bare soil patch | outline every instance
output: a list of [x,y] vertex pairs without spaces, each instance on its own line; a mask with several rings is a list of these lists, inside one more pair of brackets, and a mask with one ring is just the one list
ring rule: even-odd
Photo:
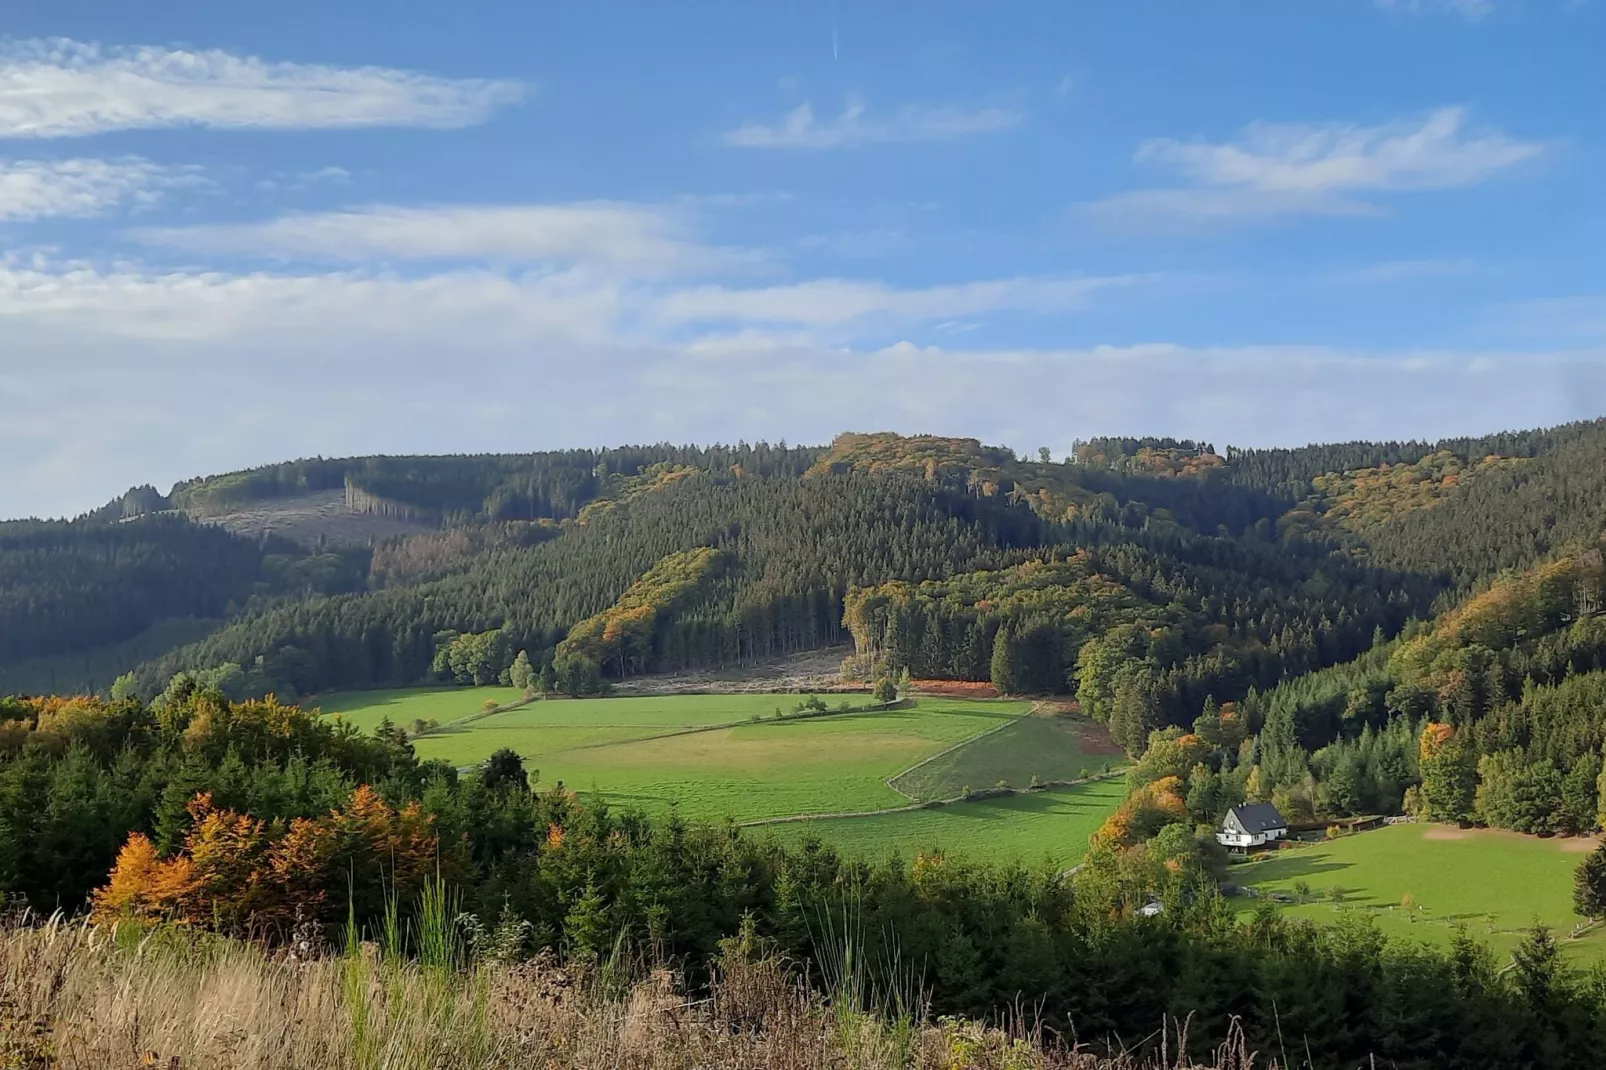
[[1504,839],[1548,843],[1558,851],[1566,853],[1588,853],[1601,845],[1603,839],[1599,836],[1563,836],[1541,837],[1504,829],[1484,828],[1471,828],[1465,829],[1444,825],[1429,825],[1423,829],[1423,839],[1437,841],[1452,841]]
[[236,534],[257,538],[272,534],[314,547],[320,539],[330,542],[361,543],[438,530],[434,525],[353,511],[347,506],[344,492],[335,490],[257,503],[248,508],[210,516],[193,515],[195,521],[217,525]]
[[975,681],[960,681],[925,679],[911,680],[911,686],[916,693],[937,696],[978,699],[997,697],[997,691],[990,683]]
[[840,677],[841,661],[852,651],[850,646],[836,646],[807,651],[730,667],[690,670],[637,677],[615,684],[614,693],[620,695],[780,693],[864,693],[870,690],[869,684],[843,682]]

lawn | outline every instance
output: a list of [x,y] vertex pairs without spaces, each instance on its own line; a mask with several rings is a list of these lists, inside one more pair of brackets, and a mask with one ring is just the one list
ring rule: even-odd
[[969,788],[980,789],[993,787],[1002,782],[1011,787],[1027,787],[1035,777],[1043,781],[1074,779],[1126,760],[1101,727],[1061,715],[1049,714],[1021,717],[994,732],[975,739],[901,775],[892,782],[894,787],[915,801],[954,798]]
[[[1538,920],[1563,937],[1581,921],[1571,910],[1573,872],[1592,841],[1576,839],[1544,839],[1496,830],[1461,830],[1439,825],[1402,824],[1304,847],[1289,848],[1231,870],[1231,879],[1266,892],[1294,893],[1296,884],[1303,881],[1321,899],[1281,908],[1295,916],[1331,922],[1340,910],[1363,911],[1389,934],[1448,944],[1459,923],[1500,952],[1510,950],[1525,929]],[[1606,958],[1606,937],[1595,931],[1579,939],[1562,941],[1570,956],[1591,960]],[[1242,910],[1252,910],[1256,900],[1236,900]],[[1330,889],[1342,888],[1341,902],[1332,902]]]
[[871,817],[810,820],[756,827],[750,832],[795,843],[814,836],[848,854],[879,858],[895,854],[911,859],[916,853],[937,850],[979,859],[1010,860],[1066,866],[1077,863],[1088,848],[1088,839],[1125,795],[1124,783],[1118,778],[1065,788]]

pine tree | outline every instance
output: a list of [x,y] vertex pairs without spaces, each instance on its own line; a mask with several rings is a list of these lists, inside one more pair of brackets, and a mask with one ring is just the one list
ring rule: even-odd
[[1574,898],[1575,912],[1584,917],[1595,919],[1606,917],[1606,845],[1595,849],[1580,863],[1575,872],[1574,887]]
[[993,652],[991,660],[991,682],[998,694],[1011,694],[1017,691],[1017,677],[1013,645],[1013,633],[1008,624],[999,627],[995,635]]
[[614,933],[608,902],[594,882],[588,882],[582,894],[566,915],[564,924],[565,934],[574,953],[584,957],[597,958],[612,949]]
[[528,790],[528,778],[522,757],[514,750],[505,747],[497,750],[482,764],[481,773],[482,782],[487,789],[494,790],[512,789],[522,791]]

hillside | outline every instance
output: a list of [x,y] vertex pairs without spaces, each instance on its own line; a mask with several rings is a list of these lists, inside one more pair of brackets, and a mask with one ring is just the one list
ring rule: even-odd
[[[20,626],[3,629],[0,669],[29,662],[28,679],[73,680],[68,664],[108,664],[117,649],[144,656],[126,687],[154,696],[178,670],[228,670],[239,695],[409,683],[451,674],[436,655],[463,636],[491,636],[467,677],[499,676],[523,650],[537,670],[566,653],[596,661],[598,678],[712,668],[854,641],[859,672],[989,680],[998,661],[1013,689],[1114,695],[1115,681],[1098,678],[1101,656],[1136,656],[1146,666],[1148,699],[1134,729],[1189,718],[1205,696],[1231,697],[1361,655],[1375,640],[1447,606],[1505,568],[1525,567],[1606,528],[1606,500],[1594,491],[1606,452],[1606,423],[1433,443],[1352,444],[1250,452],[1173,439],[1101,439],[1079,444],[1071,457],[1025,459],[967,438],[845,434],[828,446],[642,447],[519,455],[313,459],[188,481],[164,494],[142,487],[79,521],[0,524],[0,588]],[[668,557],[704,549],[717,550],[721,566],[664,604],[618,600]],[[202,640],[159,654],[129,641],[170,619],[224,621]],[[585,644],[564,640],[614,608]],[[104,668],[80,685],[105,691]]]

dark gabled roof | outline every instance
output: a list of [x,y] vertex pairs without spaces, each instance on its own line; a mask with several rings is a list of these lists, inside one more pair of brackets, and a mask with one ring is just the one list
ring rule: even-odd
[[1250,833],[1259,833],[1279,829],[1287,829],[1287,823],[1275,806],[1269,803],[1255,803],[1236,806],[1229,811],[1229,816],[1235,817],[1244,830]]

